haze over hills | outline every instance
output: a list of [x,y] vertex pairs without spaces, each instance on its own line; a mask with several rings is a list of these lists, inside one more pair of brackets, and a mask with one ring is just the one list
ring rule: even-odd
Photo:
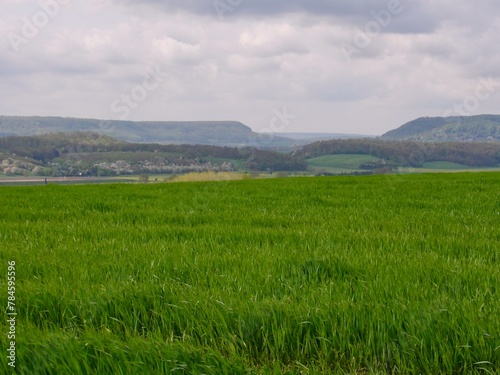
[[265,148],[288,149],[293,146],[302,145],[321,139],[330,139],[359,138],[359,135],[354,135],[331,133],[265,133],[261,134],[253,132],[251,128],[237,121],[145,121],[141,122],[51,117],[42,117],[36,116],[30,117],[0,116],[0,136],[32,136],[55,133],[82,132],[90,132],[102,134],[127,142],[173,144],[193,144],[227,146],[231,147],[250,146]]
[[478,115],[474,116],[434,117],[423,117],[409,122],[396,129],[389,131],[380,137],[385,140],[402,140],[425,141],[452,142],[487,141],[500,141],[500,115]]
[[[249,127],[238,121],[144,121],[140,122],[52,117],[28,117],[0,116],[0,136],[33,136],[47,134],[77,132],[92,132],[102,134],[123,141],[141,143],[213,145],[235,147],[247,146],[285,150],[290,150],[320,140],[339,139],[372,138],[376,136],[330,133],[256,133]],[[433,117],[418,118],[384,134],[378,138],[384,140],[411,141],[468,142],[472,141],[483,142],[500,141],[500,115],[479,115],[475,116]]]
[[376,137],[373,135],[349,134],[339,133],[302,133],[296,132],[298,133],[279,133],[280,136],[287,138],[301,141],[312,142],[325,139],[350,139],[363,138],[367,138]]
[[0,136],[30,136],[63,132],[93,132],[106,135],[123,141],[144,143],[195,144],[220,145],[236,145],[245,144],[252,145],[259,140],[259,135],[243,124],[235,121],[203,121],[181,122],[172,121],[144,122],[122,121],[52,117],[22,117],[0,116]]

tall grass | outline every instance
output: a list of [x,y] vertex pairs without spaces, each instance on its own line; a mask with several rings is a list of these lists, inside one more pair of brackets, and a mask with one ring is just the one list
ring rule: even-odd
[[[18,335],[18,374],[102,373],[125,374],[164,373],[236,374],[240,373],[427,374],[494,374],[500,372],[500,302],[497,291],[500,279],[498,226],[500,214],[499,174],[408,175],[395,180],[384,176],[206,182],[182,184],[78,186],[52,186],[1,188],[0,260],[6,275],[9,259],[17,262]],[[6,305],[6,288],[3,281],[0,303]],[[5,355],[0,357],[0,366],[7,368]],[[8,346],[5,334],[0,341],[3,349]],[[0,324],[6,330],[6,318]]]
[[251,178],[250,174],[246,173],[236,172],[220,172],[209,171],[205,172],[193,172],[173,177],[170,181],[175,182],[189,182],[212,181],[221,181],[242,180]]

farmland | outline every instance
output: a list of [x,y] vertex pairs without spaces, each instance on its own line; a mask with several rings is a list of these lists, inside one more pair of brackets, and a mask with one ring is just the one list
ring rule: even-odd
[[307,160],[309,165],[313,170],[318,171],[324,171],[333,173],[352,172],[359,170],[360,164],[376,160],[378,159],[369,155],[360,155],[338,154],[336,155],[326,155],[313,158]]
[[[455,173],[436,174],[264,179],[234,181],[62,186],[0,187],[0,259],[5,276],[9,260],[16,262],[16,374],[143,374],[147,373],[244,374],[252,373],[415,374],[494,374],[500,372],[500,230],[500,173]],[[7,286],[2,275],[0,303],[7,307]],[[8,370],[6,355],[0,356],[0,367]],[[8,332],[6,317],[0,322],[1,332]],[[9,347],[6,334],[0,340],[2,349]]]

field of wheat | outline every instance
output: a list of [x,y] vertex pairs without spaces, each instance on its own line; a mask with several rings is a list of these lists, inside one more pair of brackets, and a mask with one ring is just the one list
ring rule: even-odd
[[[0,187],[0,260],[2,276],[0,305],[8,307],[7,277],[9,262],[15,262],[16,304],[16,374],[250,374],[254,373],[341,374],[495,374],[500,372],[500,173],[457,174],[429,175],[296,178],[258,180],[68,186]],[[0,365],[8,373],[14,373],[6,354],[11,340],[2,334]],[[6,314],[0,324],[3,333],[9,330]]]

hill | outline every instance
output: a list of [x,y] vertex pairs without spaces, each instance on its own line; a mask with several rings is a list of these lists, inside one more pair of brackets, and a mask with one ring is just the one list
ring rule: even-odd
[[478,115],[476,116],[433,117],[423,117],[409,122],[396,129],[389,131],[381,136],[382,139],[391,140],[405,140],[426,141],[449,142],[480,141],[500,141],[500,115]]
[[24,117],[0,116],[0,136],[33,136],[52,133],[85,132],[92,132],[106,135],[123,141],[143,143],[178,144],[197,144],[227,146],[238,146],[285,147],[295,142],[282,137],[261,137],[247,126],[237,121],[192,121],[188,122],[172,121],[146,121],[142,122],[68,118],[56,117]]

